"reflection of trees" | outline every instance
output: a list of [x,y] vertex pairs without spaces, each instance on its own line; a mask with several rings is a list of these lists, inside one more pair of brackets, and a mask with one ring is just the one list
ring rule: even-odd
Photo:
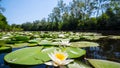
[[94,47],[86,48],[87,52],[87,57],[91,58],[102,59],[106,59],[114,61],[120,62],[119,59],[120,61],[120,45],[119,47],[120,43],[120,40],[118,39],[113,39],[103,38],[96,41],[97,42],[101,45],[98,47]]

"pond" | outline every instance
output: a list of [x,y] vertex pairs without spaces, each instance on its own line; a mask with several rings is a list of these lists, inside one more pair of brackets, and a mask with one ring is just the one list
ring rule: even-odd
[[[105,38],[101,39],[93,42],[96,42],[100,44],[102,46],[96,47],[87,47],[82,49],[84,49],[88,52],[85,53],[88,53],[84,56],[87,58],[98,59],[103,59],[112,61],[119,62],[120,64],[120,40],[118,39],[119,40],[114,39],[110,39]],[[23,68],[23,67],[17,67],[13,65],[10,65],[4,62],[4,56],[8,53],[0,53],[0,68]],[[43,65],[29,66],[29,68],[46,68],[46,65],[42,64]],[[19,49],[21,48],[13,48],[12,51],[14,51]],[[51,66],[49,66],[49,68],[54,68]],[[25,66],[24,68],[27,68]]]
[[[99,36],[95,34],[95,36],[90,34],[91,33],[86,34],[86,32],[83,36],[83,34],[78,35],[78,33],[75,34],[76,33],[62,33],[67,36],[65,37],[68,38],[70,34],[70,38],[75,38],[76,39],[71,39],[71,42],[83,41],[94,42],[99,44],[101,46],[93,47],[82,47],[82,49],[86,50],[86,54],[79,58],[75,58],[90,66],[93,68],[95,68],[85,59],[83,58],[95,59],[99,59],[112,61],[120,63],[120,39],[113,38],[109,38],[109,36],[105,35],[108,37],[101,36],[101,35]],[[30,47],[28,46],[21,46],[23,47],[12,48],[8,51],[6,51],[0,52],[0,68],[55,68],[52,66],[50,66],[43,64],[36,65],[32,66],[33,65],[29,66],[25,66],[19,65],[10,64],[4,61],[4,56],[9,53],[15,51],[19,49],[26,48]],[[59,40],[59,39],[55,39],[57,38],[59,38],[55,36],[58,34],[60,33],[55,33],[57,34],[55,35],[53,34],[54,37],[50,36],[52,35],[49,35],[53,33],[49,33],[47,32],[48,34],[41,33],[40,32],[41,35],[39,36],[38,35],[39,33],[37,33],[37,35],[35,35],[34,34],[35,38],[38,38],[37,40],[39,40],[37,41],[41,40],[41,38],[40,38],[37,37],[40,37],[41,36],[42,38],[46,37],[46,36],[49,37],[51,38],[49,38],[45,38],[47,40],[51,40],[52,37],[53,38],[55,38],[53,41]],[[22,38],[21,34],[19,38],[18,36],[16,37],[15,38],[20,41],[19,43],[21,43],[22,40],[30,40],[30,42],[33,41],[31,42],[36,42],[36,41],[31,33],[29,36],[27,33],[25,34],[29,37],[30,36],[32,36],[32,39],[34,39],[34,40],[31,40],[31,38],[29,39],[27,39],[24,35]],[[13,38],[10,40],[12,40],[12,44],[13,44],[15,40]],[[48,44],[51,44],[51,42],[48,42]],[[9,42],[11,45],[11,41]],[[37,46],[33,46],[31,47],[35,47]],[[14,35],[15,37],[16,35],[16,34]],[[74,35],[76,36],[74,37],[73,35]],[[79,36],[80,38],[80,39],[78,38]],[[117,37],[119,36],[114,36]],[[18,43],[18,41],[16,42]],[[22,45],[24,45],[23,43]],[[42,39],[43,40],[45,40],[43,39]]]

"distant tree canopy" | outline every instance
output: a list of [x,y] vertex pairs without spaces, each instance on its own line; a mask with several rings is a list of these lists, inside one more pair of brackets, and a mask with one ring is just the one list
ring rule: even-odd
[[[48,15],[48,18],[43,18],[42,20],[38,20],[31,22],[27,22],[20,25],[14,24],[12,24],[10,28],[13,30],[17,30],[15,29],[18,28],[18,30],[22,30],[22,29],[26,31],[58,31],[62,30],[63,32],[63,30],[67,31],[80,30],[120,30],[120,1],[114,0],[72,0],[72,2],[69,2],[69,4],[64,3],[64,0],[59,0],[57,6],[53,8],[52,12]],[[6,18],[1,16],[2,19],[0,19],[1,20],[3,19],[4,20],[4,24],[6,24]],[[2,29],[4,29],[4,27],[0,27]]]
[[42,20],[38,20],[31,22],[27,22],[20,25],[20,27],[24,29],[26,31],[39,31],[41,30],[46,31],[50,31],[67,30],[112,30],[116,29],[120,30],[120,1],[112,0],[74,0],[67,5],[63,0],[59,0],[57,6],[53,8],[52,13],[50,13],[46,19],[44,17]]

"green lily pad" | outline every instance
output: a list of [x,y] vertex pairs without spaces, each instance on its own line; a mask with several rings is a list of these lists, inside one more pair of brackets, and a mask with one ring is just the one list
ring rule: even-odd
[[68,67],[69,68],[93,68],[91,67],[90,66],[85,64],[85,63],[78,61],[74,61],[74,62],[67,65]]
[[[4,57],[5,61],[9,63],[23,65],[34,65],[43,63],[43,61],[41,61],[38,57],[37,59],[38,54],[39,56],[41,52],[40,52],[43,47],[27,47],[29,48],[25,48],[17,50],[8,54]],[[41,57],[40,55],[39,57]]]
[[81,41],[79,42],[72,42],[70,46],[75,47],[95,47],[100,45],[97,43],[85,41]]
[[5,44],[5,40],[0,39],[0,46],[3,46]]
[[46,46],[57,45],[51,41],[43,40],[37,44],[41,45]]
[[120,36],[109,36],[110,39],[120,39]]
[[0,47],[0,51],[8,50],[12,48],[10,47],[6,47],[2,46],[4,47]]
[[44,47],[46,48],[40,47],[27,47],[29,48],[25,48],[17,50],[8,54],[4,57],[5,61],[12,64],[25,65],[33,65],[42,64],[50,60],[51,60],[49,56],[48,55],[49,53],[53,53],[55,49],[60,49],[65,50],[68,54],[68,58],[77,58],[85,54],[85,50],[83,50],[79,48],[68,47],[66,48],[52,47]]
[[99,40],[97,39],[108,37],[106,36],[84,36],[82,37],[88,40]]
[[110,61],[106,60],[93,59],[88,59],[89,62],[96,68],[120,68],[120,63]]
[[30,44],[26,43],[17,43],[9,46],[13,47],[11,48],[16,48],[28,46]]
[[71,42],[80,41],[80,37],[78,36],[70,36],[69,38]]
[[30,44],[26,45],[30,47],[38,45],[37,43],[29,43]]
[[28,43],[38,43],[38,41],[36,40],[29,40]]
[[29,40],[30,37],[28,36],[21,36],[17,35],[19,36],[15,36],[11,39],[14,41],[24,41],[24,42]]
[[86,51],[82,49],[74,47],[68,47],[66,48],[65,49],[65,50],[68,54],[68,58],[77,58],[82,56],[86,54]]

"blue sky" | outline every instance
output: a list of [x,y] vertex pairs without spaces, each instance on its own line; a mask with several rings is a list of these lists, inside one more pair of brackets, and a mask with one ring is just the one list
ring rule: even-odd
[[[51,13],[53,8],[56,6],[57,6],[57,4],[58,0],[2,0],[1,2],[1,6],[5,8],[6,9],[5,12],[2,13],[6,16],[8,23],[9,24],[14,24],[12,23],[19,24],[27,22],[31,22],[35,20],[40,20],[45,17],[46,18],[49,16],[47,15]],[[71,0],[64,0],[64,2],[68,4],[70,1],[73,1]]]

